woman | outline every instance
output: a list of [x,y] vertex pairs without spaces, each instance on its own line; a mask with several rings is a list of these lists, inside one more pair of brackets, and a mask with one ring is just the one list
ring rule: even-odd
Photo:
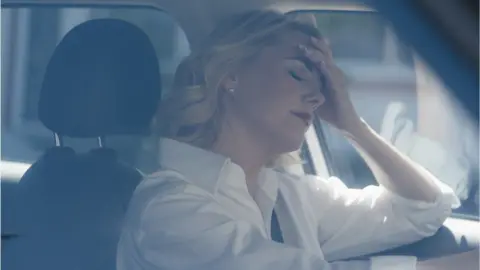
[[[314,27],[295,21],[275,12],[250,12],[221,23],[202,46],[198,47],[181,65],[177,71],[174,90],[162,106],[163,136],[160,149],[162,170],[146,178],[138,187],[131,201],[118,251],[118,269],[276,269],[389,269],[387,265],[395,264],[406,270],[415,269],[416,259],[409,257],[373,258],[369,261],[341,261],[415,241],[435,233],[449,215],[455,197],[448,188],[441,188],[437,180],[425,170],[414,164],[386,143],[358,117],[347,94],[342,74],[333,62],[331,53]],[[315,114],[340,130],[385,172],[378,179],[381,187],[369,187],[360,192],[349,191],[334,179],[327,181],[311,176],[294,176],[275,168],[293,160],[290,153],[299,148]],[[283,233],[272,238],[272,230]],[[428,265],[437,267],[434,260]]]

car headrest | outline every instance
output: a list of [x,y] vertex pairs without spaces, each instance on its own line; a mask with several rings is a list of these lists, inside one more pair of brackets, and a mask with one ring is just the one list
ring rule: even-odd
[[148,132],[150,124],[159,102],[161,95],[161,84],[159,63],[154,48],[146,34],[139,28],[127,22],[116,19],[96,19],[81,24],[72,29],[62,40],[55,50],[47,67],[40,95],[39,106],[39,118],[45,126],[54,132],[62,136],[75,137],[98,137],[108,135],[144,134]]

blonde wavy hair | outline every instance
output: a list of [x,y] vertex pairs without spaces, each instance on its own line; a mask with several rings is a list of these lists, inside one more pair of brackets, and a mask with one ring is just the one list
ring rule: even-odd
[[[217,27],[197,48],[193,49],[190,55],[181,62],[175,74],[172,90],[163,100],[158,113],[161,115],[160,135],[196,146],[207,150],[213,147],[218,137],[224,111],[224,105],[221,101],[226,91],[220,88],[220,84],[229,73],[247,64],[266,47],[274,45],[279,42],[282,34],[289,31],[299,31],[310,36],[320,37],[320,33],[314,25],[296,17],[272,11],[250,11],[232,17],[219,23]],[[299,159],[290,153],[277,158],[269,166],[282,166]]]

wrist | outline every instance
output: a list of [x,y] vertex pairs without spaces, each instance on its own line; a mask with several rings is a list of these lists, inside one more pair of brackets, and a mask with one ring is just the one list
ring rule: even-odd
[[356,141],[359,139],[363,138],[364,136],[368,134],[372,131],[368,124],[361,118],[358,118],[358,120],[353,121],[345,128],[344,133],[345,136]]

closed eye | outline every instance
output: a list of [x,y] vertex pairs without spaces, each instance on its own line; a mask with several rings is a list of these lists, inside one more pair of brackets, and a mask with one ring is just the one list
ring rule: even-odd
[[304,81],[304,79],[297,74],[297,73],[293,71],[289,71],[290,76],[296,80],[299,81]]

